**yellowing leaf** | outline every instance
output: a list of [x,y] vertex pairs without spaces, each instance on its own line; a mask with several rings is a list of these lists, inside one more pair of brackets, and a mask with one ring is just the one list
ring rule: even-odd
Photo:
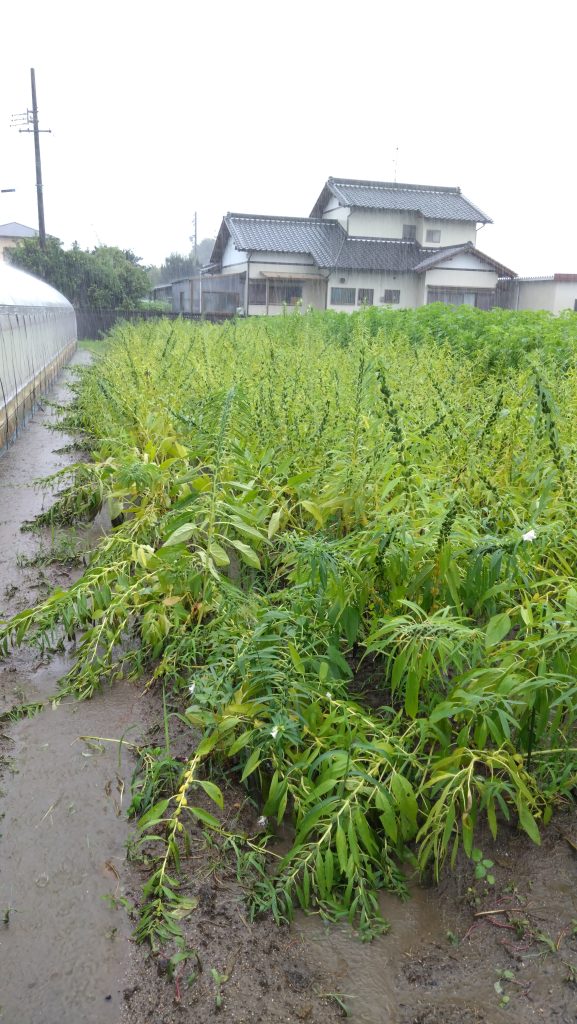
[[271,539],[278,531],[280,527],[281,522],[282,510],[278,508],[273,514],[270,519],[268,525],[268,539]]

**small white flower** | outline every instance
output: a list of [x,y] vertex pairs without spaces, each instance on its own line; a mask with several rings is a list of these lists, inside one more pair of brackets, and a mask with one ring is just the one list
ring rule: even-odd
[[332,696],[331,692],[327,691],[325,695],[328,700],[332,700]]
[[279,726],[275,725],[271,731],[271,735],[274,740],[278,736],[279,730]]
[[188,689],[191,696],[194,694],[195,690],[195,686],[196,684],[194,682],[190,684]]
[[264,828],[268,825],[268,821],[267,817],[263,815],[263,816],[259,817],[257,821],[257,826],[260,828]]
[[537,535],[535,530],[531,529],[522,535],[522,540],[525,542],[531,542],[535,540]]

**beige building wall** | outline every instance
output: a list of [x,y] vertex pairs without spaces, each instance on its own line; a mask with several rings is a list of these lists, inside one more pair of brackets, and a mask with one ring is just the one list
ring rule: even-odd
[[4,238],[0,237],[0,259],[6,259],[5,250],[16,247],[17,243],[18,244],[16,240],[9,238]]

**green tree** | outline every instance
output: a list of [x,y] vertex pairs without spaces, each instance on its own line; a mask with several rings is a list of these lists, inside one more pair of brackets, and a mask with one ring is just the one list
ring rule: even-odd
[[127,309],[137,308],[150,287],[147,271],[139,265],[140,259],[130,250],[123,250],[117,247],[101,246],[91,250],[82,250],[75,242],[70,250],[64,249],[60,240],[51,237],[46,240],[46,249],[41,249],[37,238],[23,240],[16,248],[9,250],[10,263],[44,280],[65,295],[75,306],[92,308]]
[[149,278],[152,286],[159,284],[169,283],[176,280],[193,276],[199,268],[208,262],[214,246],[214,238],[205,238],[197,245],[196,258],[192,249],[188,255],[174,252],[167,256],[160,267],[148,267]]

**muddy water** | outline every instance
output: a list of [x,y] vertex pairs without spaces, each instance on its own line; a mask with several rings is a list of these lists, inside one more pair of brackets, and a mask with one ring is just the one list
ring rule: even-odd
[[[119,737],[138,725],[141,715],[137,691],[127,686],[104,692],[91,702],[48,708],[34,718],[1,726],[0,754],[5,758],[0,786],[0,1020],[9,1024],[95,1024],[118,1021],[122,999],[122,978],[129,951],[129,924],[123,909],[115,909],[106,897],[122,894],[127,825],[122,810],[126,806],[131,770],[130,758],[113,743],[95,744],[82,741],[81,736]],[[18,532],[21,521],[32,518],[42,508],[43,496],[32,482],[71,461],[71,457],[53,452],[71,440],[46,428],[52,417],[49,408],[39,411],[13,446],[0,459],[0,611],[3,617],[31,604],[55,585],[66,586],[71,577],[67,568],[22,566],[22,555],[30,557],[38,547],[38,537]],[[0,711],[22,702],[43,701],[57,690],[58,680],[68,667],[63,657],[42,660],[37,651],[19,651],[0,664]],[[62,382],[51,397],[61,401],[67,392]],[[39,541],[46,546],[54,539],[46,536]]]
[[[411,900],[403,903],[389,894],[381,898],[382,912],[392,927],[389,933],[366,945],[354,938],[349,927],[323,927],[316,918],[299,918],[299,931],[325,977],[330,978],[331,990],[340,994],[355,1024],[522,1024],[545,1020],[573,1024],[577,1019],[577,860],[573,848],[562,838],[577,828],[574,811],[567,811],[543,835],[542,846],[536,846],[514,829],[505,829],[494,845],[488,836],[483,837],[485,854],[495,859],[496,886],[493,891],[478,887],[481,902],[471,905],[469,895],[472,879],[470,866],[464,861],[439,889],[411,885]],[[519,934],[510,922],[520,922]],[[501,993],[494,987],[500,982]]]

